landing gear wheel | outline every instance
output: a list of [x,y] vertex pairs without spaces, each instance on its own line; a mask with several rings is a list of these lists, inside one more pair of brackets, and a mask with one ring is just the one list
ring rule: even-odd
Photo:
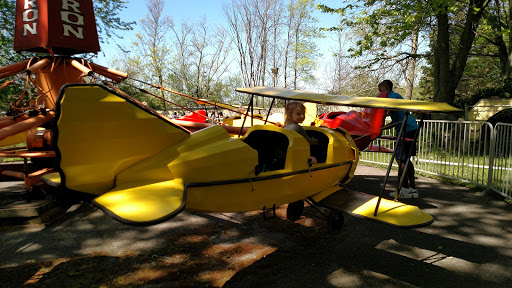
[[327,222],[328,233],[334,236],[341,232],[344,222],[344,216],[341,212],[333,210],[328,217]]
[[288,220],[293,221],[295,221],[299,219],[303,213],[304,209],[304,201],[300,200],[289,204],[287,208],[286,215]]

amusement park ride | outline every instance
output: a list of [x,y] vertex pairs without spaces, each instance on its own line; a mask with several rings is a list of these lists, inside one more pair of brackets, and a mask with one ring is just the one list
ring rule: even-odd
[[[150,225],[169,220],[183,211],[234,212],[273,209],[279,205],[288,204],[287,215],[290,220],[296,220],[303,214],[304,202],[318,209],[318,215],[328,220],[329,232],[336,234],[343,223],[343,211],[403,227],[415,227],[431,223],[434,218],[416,207],[382,198],[386,183],[382,186],[379,198],[339,187],[351,180],[357,165],[359,152],[366,144],[355,144],[350,133],[343,129],[340,120],[335,128],[304,126],[307,134],[319,140],[319,145],[313,147],[297,132],[270,125],[254,125],[246,131],[238,127],[209,124],[194,132],[184,126],[186,121],[174,121],[156,112],[114,86],[127,79],[135,80],[124,73],[98,65],[71,55],[100,51],[91,1],[18,1],[15,50],[50,54],[0,68],[0,79],[10,79],[0,84],[0,89],[23,81],[25,87],[21,94],[13,96],[7,116],[0,120],[0,139],[3,147],[25,141],[26,148],[5,148],[0,151],[0,157],[20,157],[25,159],[25,172],[2,170],[2,174],[23,179],[27,190],[42,179],[66,195],[85,194],[94,196],[93,203],[115,219],[131,225]],[[444,103],[377,98],[337,96],[271,87],[251,87],[236,90],[251,95],[245,116],[252,115],[254,95],[279,99],[368,108],[368,114],[383,120],[385,110],[406,110],[419,113],[456,112],[460,110]],[[49,164],[34,170],[26,168],[33,163]],[[370,133],[372,139],[379,135],[382,124]],[[312,154],[319,162],[313,165],[309,160]],[[55,160],[39,162],[40,158],[50,158]],[[368,135],[354,133],[359,139]],[[152,86],[167,91],[172,91],[156,85]]]

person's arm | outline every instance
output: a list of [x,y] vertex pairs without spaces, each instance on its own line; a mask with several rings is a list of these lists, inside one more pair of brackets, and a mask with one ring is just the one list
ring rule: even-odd
[[308,141],[310,145],[318,145],[319,143],[318,139],[314,138],[315,137],[311,137],[307,136],[309,137],[305,139],[309,140]]
[[302,135],[309,143],[311,145],[317,145],[319,144],[318,140],[312,137],[309,137],[305,131],[300,125],[296,124],[289,124],[284,127],[286,128],[295,131]]
[[[380,130],[387,130],[395,127],[395,125],[384,124],[382,129]],[[391,116],[391,110],[386,110],[385,115],[385,117]]]

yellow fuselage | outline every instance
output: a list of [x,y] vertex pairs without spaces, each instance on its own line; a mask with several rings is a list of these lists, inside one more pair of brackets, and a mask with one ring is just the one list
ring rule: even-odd
[[[346,182],[352,178],[358,159],[358,151],[350,137],[343,132],[317,127],[304,127],[309,135],[319,139],[320,145],[311,150],[308,142],[297,132],[270,125],[255,125],[242,138],[232,138],[221,126],[213,126],[190,134],[179,127],[100,86],[78,86],[67,89],[60,98],[58,110],[57,136],[62,182],[69,189],[97,195],[95,202],[98,206],[119,220],[134,224],[148,224],[160,222],[173,217],[182,210],[235,212],[256,210],[293,202],[328,191],[341,182]],[[308,166],[309,156],[315,156],[320,163]]]

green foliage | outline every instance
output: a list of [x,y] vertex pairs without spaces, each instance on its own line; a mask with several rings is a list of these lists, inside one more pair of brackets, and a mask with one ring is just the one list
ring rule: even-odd
[[351,57],[360,57],[372,52],[376,59],[385,59],[390,52],[397,48],[402,49],[407,48],[401,48],[406,40],[410,38],[414,30],[426,28],[427,22],[423,20],[428,16],[429,9],[423,1],[403,1],[399,0],[391,1],[379,1],[367,0],[365,1],[346,1],[347,5],[344,8],[334,9],[321,4],[317,7],[322,11],[328,13],[338,13],[342,16],[340,25],[337,29],[342,29],[354,31],[362,31],[362,33],[351,34],[358,39],[355,43],[356,45],[349,50]]
[[215,85],[215,89],[216,93],[212,93],[211,99],[215,101],[224,102],[228,104],[237,105],[246,105],[247,100],[247,96],[244,94],[236,92],[235,89],[238,88],[243,87],[243,82],[240,76],[231,76],[223,79],[222,81],[218,81]]
[[0,90],[0,111],[6,112],[9,108],[9,103],[13,95],[18,95],[21,91],[22,90],[21,85],[12,85]]
[[342,16],[344,15],[346,10],[350,8],[348,4],[347,7],[343,8],[332,8],[327,6],[323,4],[317,4],[317,9],[318,9],[324,13],[336,14],[340,14]]
[[456,104],[457,106],[462,108],[466,105],[471,106],[476,104],[479,100],[484,99],[493,99],[508,98],[512,98],[512,78],[506,78],[498,85],[494,87],[485,88],[479,89],[473,94],[466,98],[458,98]]
[[425,101],[432,101],[433,99],[434,91],[432,67],[430,66],[423,66],[422,68],[421,66],[422,73],[422,77],[420,78],[419,85],[417,90],[419,90],[419,95],[414,99]]
[[[450,75],[453,79],[437,79],[436,83],[442,86],[447,101],[451,103],[455,90],[456,103],[471,102],[475,90],[500,86],[500,77],[511,75],[512,69],[508,60],[511,26],[509,1],[475,1],[443,0],[421,1],[393,0],[379,1],[372,0],[356,1],[348,0],[342,2],[343,7],[335,9],[321,4],[317,8],[326,13],[338,13],[342,17],[340,26],[326,30],[343,29],[355,45],[349,49],[349,56],[365,60],[364,64],[355,68],[375,69],[398,63],[404,67],[410,57],[426,59],[428,67],[424,68],[419,86],[420,93],[418,99],[426,100],[433,99],[434,93],[439,93],[441,89],[434,89],[434,78],[441,76],[435,75],[433,67],[438,34],[436,21],[440,15],[446,15],[448,20],[449,46],[447,57],[450,63],[442,63],[443,75]],[[413,54],[408,46],[414,31],[418,31],[420,36],[420,51]],[[477,30],[474,42],[471,33],[463,34],[466,23],[471,23],[473,28]],[[468,56],[468,47],[472,47]],[[484,16],[480,21],[482,12]]]
[[[454,105],[462,109],[467,105],[473,105],[481,99],[494,97],[503,98],[510,98],[507,93],[511,93],[509,80],[502,80],[499,74],[497,73],[499,64],[497,58],[487,58],[486,61],[482,61],[482,58],[473,57],[468,60],[463,77],[459,83],[456,92],[456,96]],[[418,100],[423,100],[432,101],[434,93],[433,76],[433,70],[431,66],[422,66],[422,76],[418,85],[419,95]]]
[[290,59],[291,70],[293,74],[292,85],[290,88],[299,89],[299,80],[304,84],[310,84],[315,83],[316,79],[314,71],[317,67],[317,63],[316,58],[320,56],[318,50],[317,44],[312,40],[323,37],[320,30],[316,28],[315,24],[319,21],[311,15],[316,8],[314,1],[308,0],[293,0],[288,3],[287,8],[289,20],[289,26],[286,28],[290,30],[291,36],[288,40],[291,41],[292,48],[289,55]]
[[[0,66],[3,66],[15,63],[22,59],[21,55],[17,54],[13,51],[13,47],[15,15],[15,1],[9,0],[0,0]],[[20,86],[12,85],[0,90],[0,110],[5,111],[8,109],[9,97],[18,93],[21,91]],[[0,85],[4,83],[5,79],[0,81]]]
[[17,54],[13,51],[14,30],[15,22],[15,0],[0,0],[0,66],[11,64],[21,60],[22,59],[21,55]]
[[499,60],[496,58],[482,58],[469,58],[465,69],[464,74],[456,90],[456,96],[454,104],[460,108],[464,108],[464,104],[473,105],[481,99],[486,98],[491,98],[489,96],[506,97],[503,90],[509,80],[503,80],[498,72],[499,70]]
[[[494,4],[500,1],[492,2],[492,3],[480,24],[464,69],[464,72],[456,88],[455,93],[454,105],[462,109],[466,105],[474,105],[479,100],[484,98],[497,97],[507,97],[506,87],[509,80],[503,81],[503,74],[499,72],[504,64],[500,62],[500,52],[497,45],[501,37],[505,35],[497,30],[496,23],[499,19],[503,19],[498,15],[505,12],[496,8]],[[450,50],[453,55],[457,53],[461,35],[461,28],[465,22],[466,12],[463,8],[463,3],[459,3],[459,7],[451,11],[452,21],[452,28],[450,31]],[[432,98],[434,94],[433,79],[433,58],[428,58],[428,66],[423,67],[422,77],[420,81],[419,90],[423,100]],[[501,23],[501,27],[506,27],[506,23]],[[501,43],[508,42],[508,37]]]

